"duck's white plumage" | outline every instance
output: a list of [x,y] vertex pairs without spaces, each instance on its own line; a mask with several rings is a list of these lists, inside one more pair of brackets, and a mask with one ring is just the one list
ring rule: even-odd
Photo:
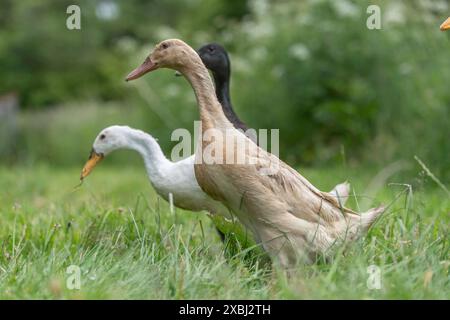
[[102,130],[97,137],[93,145],[93,149],[95,153],[106,155],[115,150],[122,149],[130,149],[139,153],[143,159],[149,180],[157,193],[166,200],[169,201],[169,194],[172,194],[174,205],[180,208],[195,211],[200,211],[205,210],[213,214],[219,214],[229,218],[230,216],[228,209],[219,202],[214,200],[202,191],[195,178],[194,165],[194,156],[175,162],[168,160],[165,156],[155,138],[145,132],[125,126],[119,126],[115,125]]

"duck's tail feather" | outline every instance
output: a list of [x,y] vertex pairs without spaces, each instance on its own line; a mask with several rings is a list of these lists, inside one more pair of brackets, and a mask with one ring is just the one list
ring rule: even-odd
[[365,233],[366,232],[367,232],[376,220],[384,213],[386,208],[383,204],[379,206],[371,209],[366,212],[361,214],[361,231]]
[[341,205],[345,205],[350,193],[350,184],[346,181],[337,185],[329,192],[330,194],[331,195],[336,198]]

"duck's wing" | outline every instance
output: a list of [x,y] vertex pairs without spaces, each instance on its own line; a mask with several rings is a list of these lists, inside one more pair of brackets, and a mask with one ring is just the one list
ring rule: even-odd
[[321,191],[318,189],[309,181],[297,171],[285,163],[278,159],[281,163],[281,170],[279,170],[278,174],[285,177],[286,180],[289,180],[292,185],[297,187],[296,190],[300,192],[305,188],[308,190],[318,198],[328,203],[337,210],[341,212],[350,213],[354,213],[352,210],[344,207],[340,204],[335,194],[330,193]]
[[258,172],[258,181],[266,190],[279,199],[282,198],[284,202],[288,203],[289,210],[293,215],[304,218],[306,214],[313,220],[322,219],[329,222],[340,220],[348,214],[355,214],[354,211],[345,207],[339,203],[337,198],[332,194],[320,191],[298,172],[282,161],[277,157],[267,152],[262,149],[258,148],[258,154],[251,153],[250,160],[257,164],[255,167]]

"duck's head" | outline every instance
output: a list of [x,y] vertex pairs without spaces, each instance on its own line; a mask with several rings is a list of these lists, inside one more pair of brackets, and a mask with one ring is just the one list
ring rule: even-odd
[[199,62],[200,60],[197,53],[188,45],[184,42],[178,39],[168,39],[170,40],[165,40],[156,45],[153,51],[138,68],[134,70],[126,77],[126,81],[137,79],[147,73],[160,68],[170,68],[182,72],[184,67],[191,65],[194,62]]
[[203,46],[199,49],[197,51],[201,59],[207,68],[217,75],[225,75],[229,74],[230,70],[230,63],[228,55],[225,49],[220,45],[215,43],[211,43]]
[[450,16],[448,19],[441,24],[440,29],[443,31],[450,30]]
[[129,128],[125,126],[110,126],[110,127],[103,129],[97,136],[94,142],[91,152],[87,161],[83,168],[80,179],[84,179],[105,156],[114,151],[118,149],[126,147],[128,144],[126,137],[125,132]]

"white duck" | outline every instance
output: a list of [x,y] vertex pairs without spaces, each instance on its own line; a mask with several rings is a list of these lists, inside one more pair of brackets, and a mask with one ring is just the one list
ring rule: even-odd
[[143,159],[149,180],[158,194],[167,201],[172,193],[174,205],[180,208],[195,211],[205,210],[213,214],[219,214],[229,218],[231,217],[227,208],[219,202],[212,199],[201,190],[195,178],[193,156],[187,158],[176,162],[172,162],[166,158],[155,138],[145,132],[125,126],[114,125],[104,129],[99,133],[94,142],[90,156],[82,171],[81,180],[90,174],[93,169],[105,156],[114,151],[120,149],[130,149],[139,153]]

